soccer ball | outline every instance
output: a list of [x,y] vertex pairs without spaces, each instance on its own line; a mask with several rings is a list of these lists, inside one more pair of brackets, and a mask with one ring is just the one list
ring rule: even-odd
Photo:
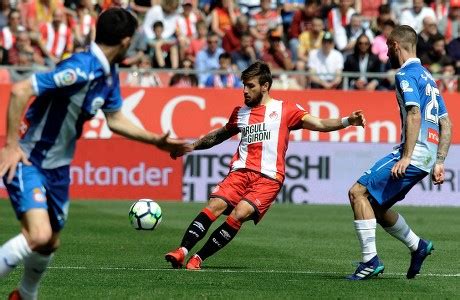
[[130,208],[129,213],[129,219],[132,226],[137,230],[154,230],[160,223],[162,219],[162,212],[160,207],[155,201],[148,199],[140,199],[133,204]]

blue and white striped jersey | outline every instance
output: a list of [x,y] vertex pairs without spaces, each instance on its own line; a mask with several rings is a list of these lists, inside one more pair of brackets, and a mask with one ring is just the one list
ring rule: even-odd
[[105,112],[111,112],[120,110],[122,105],[119,82],[118,72],[115,66],[111,66],[100,48],[93,42],[88,51],[75,54],[58,64],[54,70],[46,73],[37,73],[31,78],[36,96],[36,98],[27,111],[25,117],[28,128],[20,142],[21,147],[28,156],[30,161],[35,165],[44,169],[51,169],[70,164],[74,156],[76,141],[81,135],[84,122],[92,118],[100,107]]
[[443,99],[432,76],[421,64],[419,59],[415,58],[411,58],[405,62],[399,71],[396,75],[396,94],[398,103],[400,110],[402,124],[401,143],[398,147],[398,150],[402,150],[405,140],[405,127],[407,115],[406,106],[419,106],[421,114],[421,127],[411,160],[411,164],[425,171],[430,172],[435,162],[439,138],[439,119],[447,116],[447,110]]

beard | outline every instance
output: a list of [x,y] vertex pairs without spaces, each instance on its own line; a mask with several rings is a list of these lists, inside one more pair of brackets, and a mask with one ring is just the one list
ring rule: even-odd
[[121,63],[126,57],[126,53],[127,55],[128,48],[125,49],[121,50],[120,50],[114,58],[114,61],[113,62],[117,64]]
[[394,69],[398,69],[402,66],[401,65],[398,58],[397,58],[395,54],[390,53],[389,58],[390,63],[392,68]]
[[245,96],[244,103],[249,107],[255,107],[259,105],[260,104],[263,97],[262,93],[259,92],[256,96],[252,98],[248,97],[247,99]]

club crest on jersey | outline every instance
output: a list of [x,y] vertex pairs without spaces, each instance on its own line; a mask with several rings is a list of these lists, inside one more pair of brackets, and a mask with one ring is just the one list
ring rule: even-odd
[[66,69],[60,72],[59,72],[54,75],[54,79],[55,83],[58,87],[69,86],[73,84],[77,81],[77,73],[72,69]]
[[409,82],[405,80],[402,80],[400,84],[401,89],[403,93],[406,92],[413,92],[413,90],[410,86]]
[[46,201],[46,197],[44,193],[41,188],[34,188],[33,191],[33,198],[35,202],[44,202]]
[[96,111],[101,108],[105,102],[103,98],[101,97],[97,97],[93,99],[91,105],[91,109],[90,113],[93,115],[94,115],[98,112]]
[[270,113],[269,116],[271,120],[277,120],[279,116],[277,112],[275,111],[274,111]]

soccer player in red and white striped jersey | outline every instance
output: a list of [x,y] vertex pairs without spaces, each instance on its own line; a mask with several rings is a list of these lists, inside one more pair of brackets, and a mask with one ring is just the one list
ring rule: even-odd
[[[253,64],[243,72],[241,78],[244,85],[244,104],[234,109],[227,124],[224,127],[214,130],[192,144],[193,150],[208,149],[218,144],[241,132],[241,141],[230,165],[230,171],[226,178],[218,184],[210,196],[207,206],[200,212],[187,229],[182,240],[180,247],[166,254],[165,258],[172,264],[173,268],[181,268],[188,253],[197,242],[202,239],[213,222],[222,214],[229,214],[225,222],[213,232],[205,244],[187,263],[187,269],[200,269],[202,261],[215,253],[226,245],[235,237],[243,222],[253,220],[257,225],[275,199],[282,186],[285,175],[285,156],[289,140],[289,134],[290,130],[305,129],[326,132],[342,129],[350,125],[359,126],[365,126],[365,120],[362,111],[356,111],[341,119],[322,119],[312,116],[299,105],[285,101],[273,99],[268,95],[272,82],[271,72],[267,64],[259,61]],[[184,153],[175,153],[173,157],[180,156]]]

